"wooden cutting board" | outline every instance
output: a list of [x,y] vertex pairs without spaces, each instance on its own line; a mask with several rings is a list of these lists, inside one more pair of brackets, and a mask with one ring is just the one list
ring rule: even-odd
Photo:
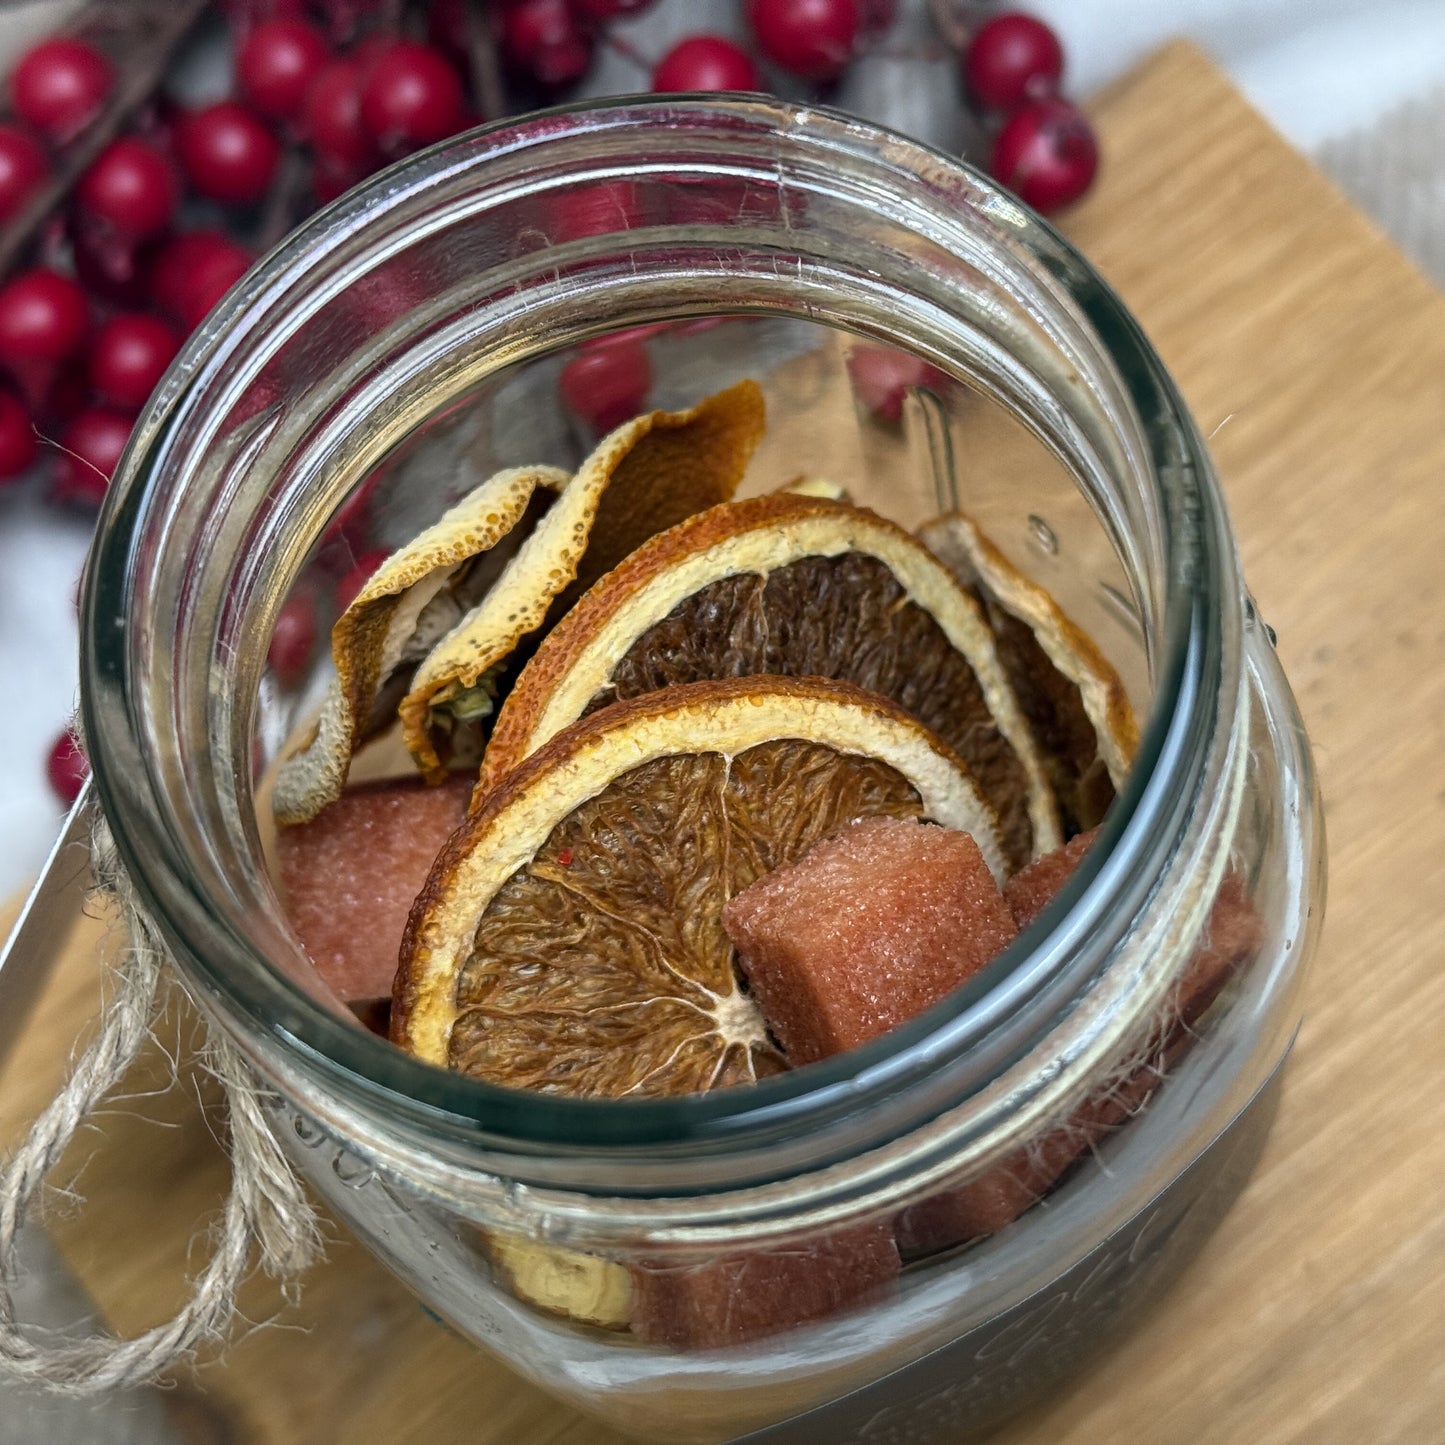
[[[1438,505],[1445,494],[1445,300],[1190,47],[1170,47],[1096,101],[1106,164],[1095,192],[1064,223],[1133,307],[1178,378],[1219,460],[1249,579],[1298,692],[1323,773],[1331,857],[1331,905],[1278,1124],[1259,1173],[1225,1225],[1162,1307],[1084,1383],[1038,1407],[998,1437],[1007,1444],[1436,1441],[1445,1436],[1445,796],[1445,609]],[[255,1328],[194,1374],[177,1399],[195,1439],[290,1445],[362,1440],[397,1445],[613,1445],[623,1438],[572,1414],[439,1327],[336,1225],[328,1259],[289,1306],[259,1280],[243,1302]],[[159,1051],[56,1174],[96,1201],[81,1214],[60,1200],[50,1214],[53,1237],[119,1329],[136,1330],[173,1308],[204,1244],[187,1247],[197,1225],[214,1221],[226,1178],[196,1097],[214,1106],[213,1093],[183,1068],[181,1088],[156,1096],[170,1069]],[[93,929],[79,934],[18,1057],[0,1080],[0,1129],[9,1134],[44,1100],[97,994]]]

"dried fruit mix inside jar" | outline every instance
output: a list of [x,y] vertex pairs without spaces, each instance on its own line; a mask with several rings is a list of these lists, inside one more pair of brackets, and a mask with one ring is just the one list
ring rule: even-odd
[[[766,426],[761,389],[745,381],[680,411],[644,413],[606,434],[574,472],[540,464],[500,470],[375,568],[330,635],[334,671],[313,723],[280,764],[270,792],[279,880],[289,917],[326,988],[413,1056],[489,1083],[580,1098],[658,1098],[744,1086],[861,1046],[918,1016],[974,978],[1046,908],[1084,855],[1129,769],[1138,734],[1125,687],[1096,644],[962,512],[948,512],[911,532],[814,476],[738,499]],[[904,1266],[994,1235],[1046,1196],[1098,1143],[1141,1109],[1192,1040],[1201,1016],[1260,944],[1259,921],[1243,888],[1226,875],[1202,943],[1152,1031],[1098,1093],[980,1176],[917,1201],[896,1215],[821,1233],[803,1243],[686,1263],[640,1257],[624,1263],[483,1231],[483,1247],[498,1279],[520,1298],[557,1316],[691,1351],[738,1344],[844,1312],[893,1288]]]

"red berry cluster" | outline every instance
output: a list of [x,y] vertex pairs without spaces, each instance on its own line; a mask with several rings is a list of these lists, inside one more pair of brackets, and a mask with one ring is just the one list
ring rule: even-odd
[[[997,124],[989,169],[1034,207],[1048,214],[1079,198],[1091,183],[1098,164],[1097,143],[1081,111],[1058,94],[1064,59],[1059,39],[1045,23],[1022,13],[1004,13],[991,18],[965,39],[960,58],[964,90],[971,104]],[[611,42],[646,70],[654,92],[767,89],[767,68],[817,87],[837,83],[854,57],[886,32],[894,20],[895,0],[741,0],[753,49],[714,33],[689,35],[651,62],[630,47]],[[500,0],[500,23],[505,55],[515,71],[547,91],[576,83],[590,70],[596,45],[608,41],[603,22],[645,10],[652,0]]]
[[[822,86],[838,80],[862,43],[890,23],[895,0],[743,0],[743,12],[757,55],[724,36],[702,33],[685,37],[664,54],[652,59],[626,52],[648,71],[653,91],[755,90],[766,88],[758,59],[794,78]],[[540,86],[552,88],[574,84],[589,71],[598,43],[607,43],[606,22],[642,13],[654,0],[500,0],[500,19],[505,55],[514,70]]]
[[1058,36],[1044,22],[1023,13],[1011,12],[994,17],[974,31],[961,55],[965,91],[976,109],[1001,121],[994,140],[990,168],[992,174],[1040,212],[1051,213],[1079,198],[1091,185],[1098,166],[1098,148],[1092,129],[1080,110],[1058,94],[1065,57]]
[[[384,162],[462,129],[472,122],[456,61],[445,50],[382,32],[365,33],[366,0],[319,0],[315,11],[290,0],[232,5],[235,97],[188,110],[157,93],[130,114],[117,117],[118,61],[81,36],[52,36],[23,53],[4,84],[5,118],[0,120],[0,236],[20,262],[0,282],[0,483],[36,469],[42,437],[53,443],[42,480],[49,498],[92,509],[99,504],[138,415],[189,333],[249,266],[288,149],[310,166],[316,200],[326,200]],[[278,673],[297,674],[315,648],[315,617],[296,608],[272,646]],[[55,742],[47,769],[52,788],[68,802],[86,771],[83,756],[68,731]],[[284,221],[298,220],[302,206],[292,206]],[[48,198],[49,214],[32,214]]]
[[[819,87],[837,81],[855,54],[889,28],[893,0],[740,0],[753,48],[718,35],[691,34],[651,61],[609,36],[608,23],[643,14],[653,0],[498,0],[467,13],[474,0],[435,0],[423,6],[428,42],[384,30],[377,0],[228,0],[235,41],[236,97],[188,111],[153,103],[97,155],[65,199],[63,239],[0,289],[0,479],[20,474],[34,461],[36,430],[62,443],[53,489],[60,498],[93,502],[102,494],[133,418],[188,331],[195,327],[249,262],[257,211],[273,196],[283,156],[290,149],[310,166],[314,198],[327,201],[383,163],[462,130],[478,117],[466,83],[480,25],[521,84],[549,90],[577,82],[608,40],[646,67],[654,90],[745,90],[765,87],[769,69]],[[991,162],[995,174],[1041,210],[1054,210],[1087,188],[1098,160],[1092,133],[1079,111],[1058,96],[1063,56],[1052,30],[1026,15],[1004,13],[978,28],[961,54],[964,85],[973,104],[1001,118]],[[0,123],[0,227],[19,216],[50,175],[51,151],[74,143],[103,113],[117,80],[110,59],[82,40],[57,36],[27,51],[8,80],[12,123]]]
[[[42,226],[27,260],[0,285],[0,481],[13,479],[35,462],[39,434],[59,443],[48,484],[58,500],[97,505],[128,437],[132,423],[176,353],[182,339],[250,262],[250,253],[221,229],[180,229],[177,222],[186,184],[202,195],[207,147],[214,147],[217,125],[207,111],[168,118],[154,105],[137,118],[136,128],[101,147]],[[22,55],[7,81],[10,120],[0,123],[0,227],[19,226],[71,147],[83,142],[112,100],[117,78],[111,59],[81,38],[57,37],[40,42]]]
[[[887,39],[897,0],[738,0],[745,40],[704,33],[689,34],[662,53],[642,51],[647,25],[616,27],[645,15],[655,0],[219,0],[229,26],[235,84],[230,98],[188,110],[159,90],[135,105],[119,92],[129,62],[77,36],[50,37],[23,54],[5,84],[8,115],[0,115],[0,248],[19,261],[0,281],[0,484],[35,469],[41,436],[56,443],[43,483],[49,496],[70,505],[98,506],[136,420],[182,343],[262,249],[314,204],[327,202],[380,166],[468,127],[557,96],[586,77],[603,46],[626,58],[654,92],[809,88],[826,95],[855,58]],[[1092,179],[1098,153],[1086,122],[1058,93],[1063,58],[1058,39],[1037,19],[1008,13],[987,21],[961,44],[961,75],[969,103],[998,121],[991,169],[1033,206],[1049,212],[1079,196]],[[645,407],[653,382],[646,327],[584,346],[559,374],[560,401],[587,427],[599,433]],[[863,403],[886,420],[898,420],[903,393],[923,375],[912,358],[863,347],[855,359],[855,386]],[[319,644],[319,599],[308,595],[289,602],[271,644],[271,672],[286,686],[303,679]],[[558,200],[557,238],[583,237],[636,209],[628,187],[617,185]],[[336,587],[342,606],[381,559],[368,550],[364,492],[335,527],[345,544]],[[73,742],[57,742],[51,781],[73,776]]]
[[[315,199],[324,202],[387,161],[461,130],[473,121],[455,60],[438,47],[379,32],[365,36],[343,53],[323,25],[346,7],[328,0],[312,19],[301,5],[272,2],[269,17],[255,24],[254,7],[236,6],[236,97],[188,110],[155,96],[133,117],[131,129],[103,146],[63,197],[30,251],[29,261],[0,285],[0,481],[17,477],[37,459],[37,435],[59,442],[49,488],[57,500],[98,504],[137,414],[188,334],[250,264],[264,209],[274,196],[286,150],[310,163]],[[117,77],[111,59],[82,39],[56,36],[24,53],[7,81],[10,121],[0,122],[0,228],[17,223],[55,175],[55,162],[95,124],[112,101]]]

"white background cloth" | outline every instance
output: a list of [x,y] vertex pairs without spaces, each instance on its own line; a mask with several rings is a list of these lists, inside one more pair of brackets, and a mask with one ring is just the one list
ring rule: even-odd
[[[1066,86],[1075,96],[1090,93],[1172,36],[1187,35],[1208,49],[1288,139],[1310,152],[1384,119],[1396,107],[1445,87],[1445,0],[1207,0],[1022,0],[1021,5],[1051,22],[1063,37],[1067,58]],[[0,710],[0,898],[25,883],[44,858],[61,813],[44,782],[44,755],[76,704],[76,625],[72,598],[91,530],[86,518],[59,515],[14,488],[0,492],[0,675],[6,696]],[[54,7],[48,3],[7,10],[0,28],[0,54],[26,44],[32,25],[42,34]],[[1388,220],[1392,195],[1378,188],[1366,196]]]

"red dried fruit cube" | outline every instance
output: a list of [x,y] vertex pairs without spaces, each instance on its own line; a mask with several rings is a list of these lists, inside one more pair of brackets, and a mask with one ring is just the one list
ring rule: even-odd
[[968,834],[908,820],[880,817],[864,820],[814,846],[801,860],[766,874],[731,900],[722,916],[758,1005],[792,1065],[812,1062],[874,1039],[928,1008],[984,966],[1017,934],[1012,918],[974,840]]
[[390,996],[407,915],[439,852],[465,815],[472,780],[458,776],[433,789],[416,778],[383,782],[351,788],[309,822],[280,829],[277,844],[282,889],[287,917],[323,980],[347,1003]]
[[[997,1232],[1041,1199],[1084,1152],[1091,1149],[1142,1107],[1193,1042],[1192,1025],[1202,1016],[1232,975],[1256,955],[1263,943],[1263,923],[1240,877],[1231,870],[1222,881],[1203,934],[1141,1064],[1106,1089],[1084,1101],[1063,1123],[971,1183],[921,1201],[897,1217],[896,1234],[900,1249],[909,1254],[932,1251]],[[1004,889],[1019,928],[1032,921],[1063,885],[1094,838],[1093,830],[1020,870]]]
[[895,1234],[900,1250],[907,1254],[925,1253],[996,1233],[1041,1199],[1073,1163],[1140,1108],[1164,1077],[1173,1054],[1153,1059],[1108,1090],[1087,1100],[1062,1124],[968,1184],[928,1198],[898,1215]]
[[1076,836],[1063,846],[1029,863],[1010,878],[1005,885],[1004,894],[1017,927],[1021,930],[1028,926],[1059,891],[1092,843],[1098,830],[1093,829]]
[[899,1274],[900,1260],[888,1221],[845,1228],[817,1241],[734,1254],[697,1264],[639,1264],[632,1267],[634,1289],[633,1332],[646,1341],[680,1348],[705,1349],[736,1345],[845,1311],[888,1287]]

